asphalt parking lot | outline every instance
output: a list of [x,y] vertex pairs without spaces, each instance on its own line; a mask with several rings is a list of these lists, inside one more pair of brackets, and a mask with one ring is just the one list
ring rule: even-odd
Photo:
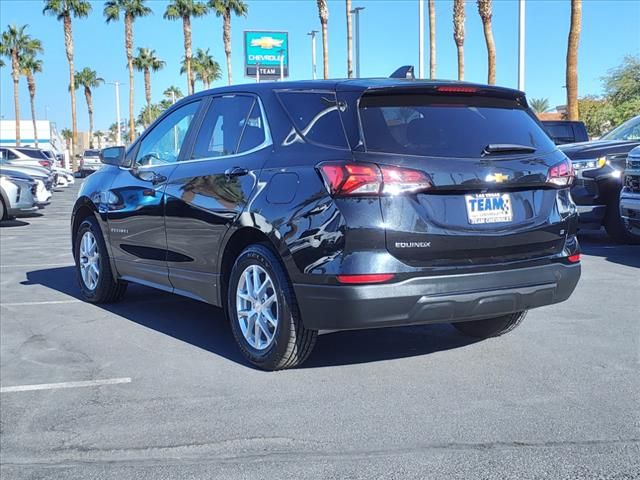
[[[79,184],[58,194],[43,215],[4,223],[0,231],[0,403],[0,474],[6,479],[69,478],[206,479],[391,478],[640,478],[640,247],[614,246],[601,234],[583,238],[583,276],[575,294],[568,302],[530,312],[523,325],[505,337],[475,343],[446,325],[323,334],[304,368],[273,373],[260,372],[245,365],[219,309],[191,300],[141,287],[131,287],[123,303],[99,307],[79,301],[70,251],[69,216]],[[89,381],[64,388],[29,390],[34,385]]]

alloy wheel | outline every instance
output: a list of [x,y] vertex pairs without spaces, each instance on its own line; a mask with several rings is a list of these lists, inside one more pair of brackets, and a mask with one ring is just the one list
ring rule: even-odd
[[274,340],[278,323],[278,301],[273,281],[265,269],[258,265],[250,265],[241,274],[236,291],[236,303],[237,319],[243,335],[248,344],[255,349],[261,351],[270,347]]
[[79,264],[82,281],[87,289],[93,290],[97,287],[100,276],[100,254],[99,254],[97,241],[94,235],[91,231],[86,231],[81,238],[79,256]]

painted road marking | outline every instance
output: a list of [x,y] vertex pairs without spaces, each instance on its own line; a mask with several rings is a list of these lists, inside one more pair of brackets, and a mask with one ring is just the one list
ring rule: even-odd
[[29,267],[27,268],[36,267],[46,267],[69,266],[74,266],[74,264],[72,263],[52,263],[48,264],[26,264],[4,265],[0,265],[0,268],[24,268]]
[[72,300],[66,300],[48,301],[26,302],[16,302],[0,303],[0,306],[20,306],[39,305],[60,304],[83,303],[83,301],[78,299],[74,299]]
[[67,382],[43,384],[26,385],[16,386],[0,387],[0,393],[22,392],[29,391],[59,389],[85,387],[120,384],[129,383],[132,381],[128,376],[123,378],[117,378],[98,380]]

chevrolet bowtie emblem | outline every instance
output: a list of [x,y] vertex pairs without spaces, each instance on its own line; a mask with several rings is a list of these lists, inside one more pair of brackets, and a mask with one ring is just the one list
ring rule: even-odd
[[496,173],[494,174],[490,174],[485,177],[485,181],[487,182],[491,182],[500,183],[507,181],[509,179],[509,175],[502,174],[500,173]]
[[284,41],[281,39],[279,40],[269,36],[265,36],[258,38],[251,40],[251,47],[260,47],[264,49],[271,49],[275,47],[281,47]]

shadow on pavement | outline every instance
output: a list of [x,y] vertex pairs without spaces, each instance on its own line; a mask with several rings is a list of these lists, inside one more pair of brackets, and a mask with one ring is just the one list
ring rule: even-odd
[[[243,365],[249,366],[240,353],[221,309],[197,301],[138,285],[130,285],[125,298],[119,303],[97,306],[131,321]],[[463,347],[477,341],[460,334],[448,325],[418,326],[328,333],[320,335],[313,353],[301,368],[311,368],[362,363],[417,356]],[[80,292],[77,286],[74,266],[27,271],[27,280],[22,284],[31,285],[38,284],[76,298],[80,298]]]
[[582,252],[586,255],[601,257],[613,263],[633,267],[640,268],[640,246],[615,244],[604,232],[592,232],[579,234],[579,240]]
[[20,227],[29,225],[29,223],[18,219],[12,219],[10,220],[6,220],[0,221],[0,228],[16,227]]

